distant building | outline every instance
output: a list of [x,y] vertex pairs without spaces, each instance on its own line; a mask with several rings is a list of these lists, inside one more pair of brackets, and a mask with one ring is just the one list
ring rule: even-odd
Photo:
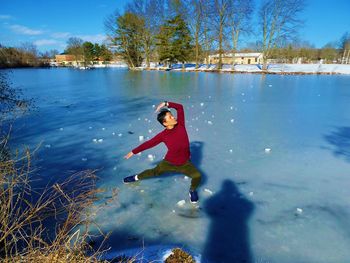
[[[225,64],[233,64],[233,58],[234,60],[234,64],[258,64],[262,63],[263,55],[263,53],[250,53],[246,52],[248,53],[235,53],[234,55],[234,59],[232,53],[226,53],[222,54],[222,63]],[[217,64],[219,61],[219,54],[211,54],[213,55],[209,55],[209,64]]]
[[56,62],[59,66],[80,66],[78,65],[82,63],[82,60],[79,60],[79,57],[77,62],[76,59],[74,55],[66,54],[60,54],[62,55],[57,55],[55,56]]
[[[75,56],[74,55],[66,54],[55,55],[55,63],[52,63],[52,65],[59,66],[70,66],[77,67],[84,66],[84,60],[82,56],[79,56],[77,60]],[[105,61],[101,58],[95,58],[95,60],[91,61],[91,65],[98,66],[103,66],[107,64],[121,64],[122,60],[117,56],[113,56],[112,60],[110,61]]]

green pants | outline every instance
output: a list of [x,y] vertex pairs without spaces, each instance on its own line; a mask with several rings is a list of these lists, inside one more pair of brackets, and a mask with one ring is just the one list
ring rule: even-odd
[[192,178],[191,182],[191,186],[190,188],[191,190],[195,190],[199,185],[201,180],[201,175],[200,173],[194,165],[189,161],[188,161],[184,164],[180,166],[173,165],[167,161],[166,160],[162,160],[157,166],[151,169],[146,170],[137,175],[138,179],[140,180],[153,177],[158,176],[164,173],[171,172],[181,173],[186,175],[191,178]]

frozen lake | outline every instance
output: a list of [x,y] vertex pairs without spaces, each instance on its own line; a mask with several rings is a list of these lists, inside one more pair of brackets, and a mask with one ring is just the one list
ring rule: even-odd
[[[104,231],[112,231],[109,243],[114,251],[133,249],[133,253],[150,247],[178,245],[201,257],[201,262],[302,262],[333,263],[350,262],[350,76],[320,76],[316,75],[298,76],[164,72],[131,72],[119,69],[101,69],[81,71],[70,69],[18,69],[9,74],[14,86],[23,89],[25,94],[36,99],[37,111],[18,121],[12,138],[17,146],[25,144],[33,147],[42,144],[36,155],[35,163],[41,170],[41,176],[59,178],[83,169],[98,169],[99,186],[105,189],[108,197],[116,187],[119,197],[97,214],[96,219]],[[151,138],[163,129],[156,119],[154,106],[164,100],[178,102],[184,105],[187,129],[191,144],[192,162],[202,171],[203,183],[199,189],[199,208],[193,208],[188,203],[189,181],[182,175],[173,175],[143,181],[131,186],[122,184],[122,178],[152,167],[166,154],[165,145],[160,145],[124,161],[123,156],[140,143],[139,136]],[[181,200],[187,201],[184,207],[176,205]]]

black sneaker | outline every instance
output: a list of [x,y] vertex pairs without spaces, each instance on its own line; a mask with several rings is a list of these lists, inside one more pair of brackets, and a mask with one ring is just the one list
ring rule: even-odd
[[132,183],[138,180],[137,177],[137,175],[134,175],[126,177],[123,179],[123,182],[127,184],[128,183]]
[[192,203],[197,203],[198,201],[198,194],[196,190],[191,190],[189,191],[190,201]]

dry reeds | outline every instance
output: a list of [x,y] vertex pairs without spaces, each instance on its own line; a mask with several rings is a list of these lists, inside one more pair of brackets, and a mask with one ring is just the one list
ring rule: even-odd
[[[74,174],[62,182],[39,189],[33,189],[31,182],[31,156],[29,150],[25,150],[25,155],[21,158],[1,160],[0,165],[0,261],[7,262],[97,262],[102,252],[99,248],[93,250],[89,242],[93,237],[89,231],[89,226],[94,224],[90,211],[100,209],[94,203],[97,199],[98,193],[102,191],[96,188],[96,177],[93,171],[86,171]],[[55,221],[54,233],[50,233],[48,225]],[[108,237],[100,231],[99,236]]]

